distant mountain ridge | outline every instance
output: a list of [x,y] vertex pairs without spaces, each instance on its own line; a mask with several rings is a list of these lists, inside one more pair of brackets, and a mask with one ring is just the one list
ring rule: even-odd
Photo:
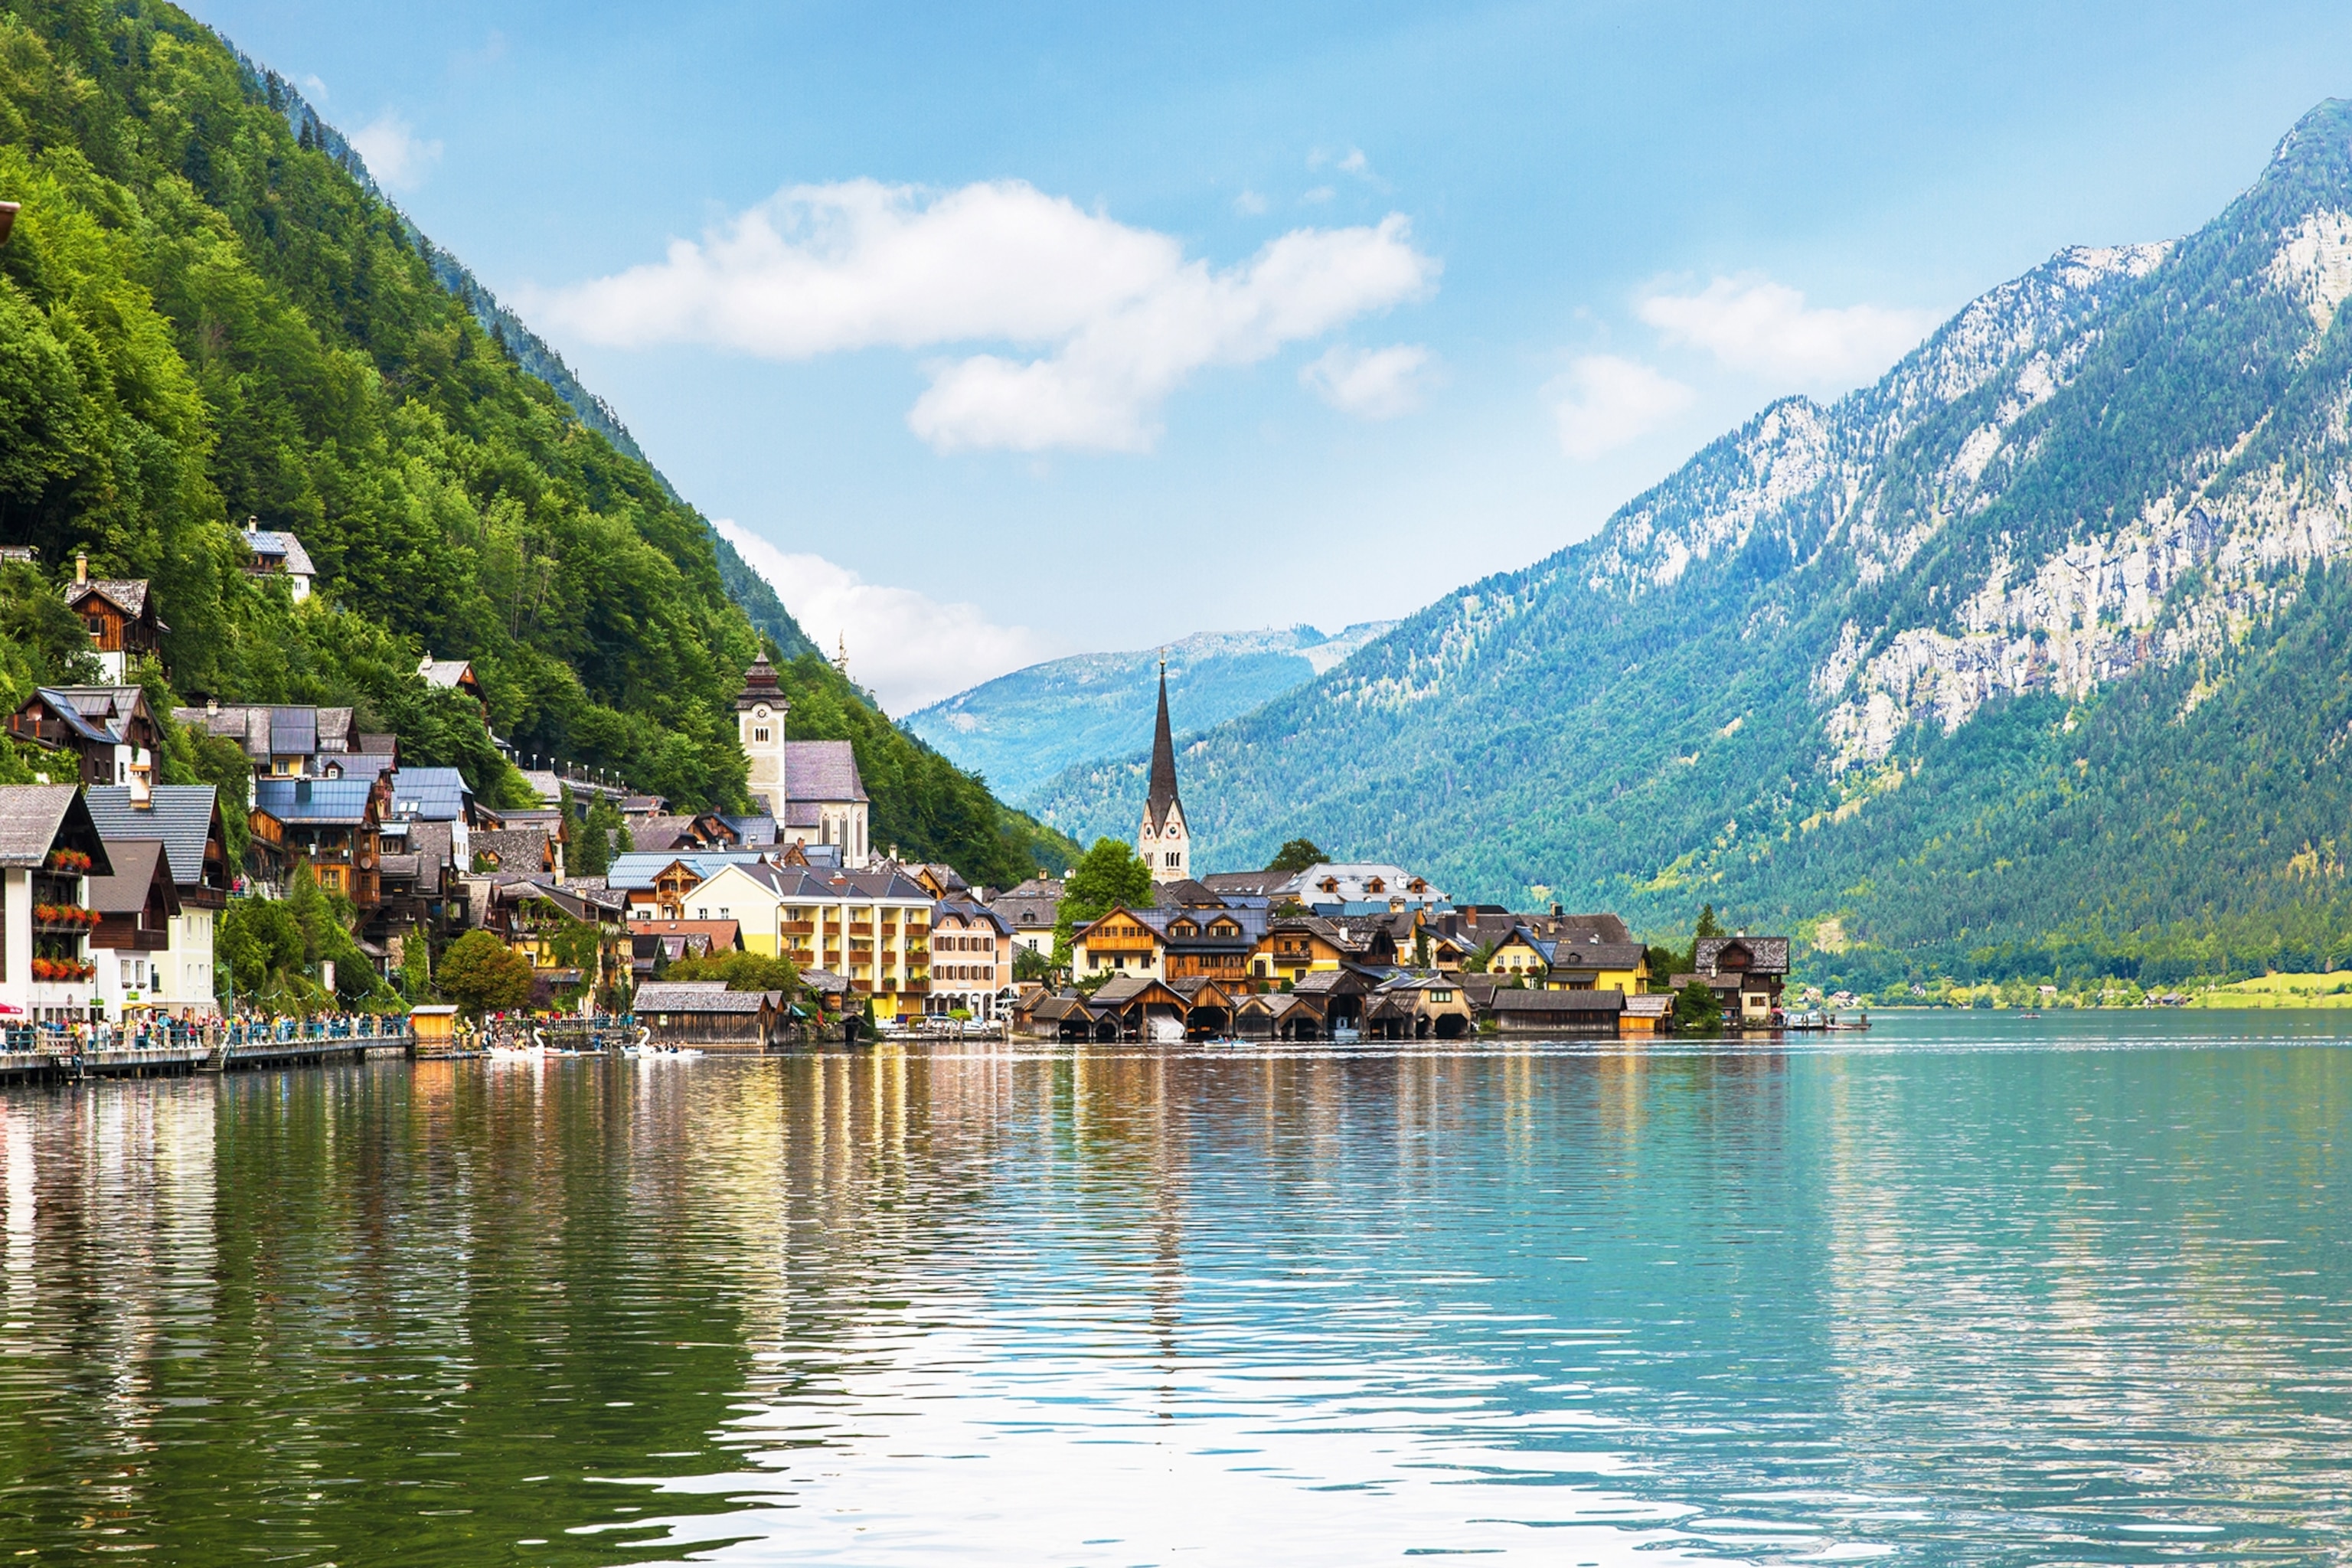
[[[1159,649],[1076,656],[1040,664],[991,680],[910,715],[902,725],[962,766],[983,774],[1003,798],[1018,804],[1068,770],[1149,747],[1156,707]],[[1329,637],[1309,625],[1236,632],[1194,634],[1166,647],[1171,710],[1177,729],[1191,733],[1239,716],[1329,671],[1395,622],[1355,625]]]
[[[1187,809],[1204,864],[1255,865],[1287,837],[1409,862],[1468,894],[1613,905],[1653,929],[1687,921],[1703,900],[1740,923],[1818,936],[1822,963],[1872,977],[2067,963],[2220,969],[2352,952],[2343,867],[2352,805],[2340,764],[2352,728],[2352,654],[2339,627],[2352,609],[2352,335],[2338,307],[2352,294],[2352,105],[2331,100],[2294,127],[2252,185],[2200,233],[2169,244],[2074,248],[1967,306],[1876,384],[1828,405],[1780,400],[1615,514],[1593,539],[1446,596],[1312,684],[1209,731],[1181,756]],[[1077,836],[1127,822],[1139,786],[1131,763],[1066,777],[1037,805]]]

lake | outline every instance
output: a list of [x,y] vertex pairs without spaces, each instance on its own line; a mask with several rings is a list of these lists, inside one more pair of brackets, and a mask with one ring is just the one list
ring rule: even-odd
[[2352,1063],[2339,1015],[1881,1015],[1873,1032],[1790,1044],[1266,1048],[914,1046],[784,1058],[402,1063],[0,1093],[0,1558],[122,1554],[145,1563],[1356,1564],[1457,1553],[1548,1563],[2312,1562],[2352,1552]]

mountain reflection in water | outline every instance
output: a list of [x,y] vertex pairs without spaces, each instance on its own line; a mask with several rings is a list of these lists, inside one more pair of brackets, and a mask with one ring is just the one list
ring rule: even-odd
[[1928,1563],[2300,1561],[2342,1550],[2352,1494],[2352,1279],[2343,1158],[2352,1059],[2319,1019],[1917,1017],[1790,1050],[1493,1047],[1364,1050],[917,1046],[790,1058],[375,1065],[0,1094],[0,1547],[38,1555],[143,1550],[151,1562],[1334,1563],[1466,1552],[1549,1563],[1900,1557]]

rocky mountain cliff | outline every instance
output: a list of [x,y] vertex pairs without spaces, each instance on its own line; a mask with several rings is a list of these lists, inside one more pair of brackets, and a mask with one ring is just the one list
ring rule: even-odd
[[[1103,763],[1149,742],[1155,713],[1160,649],[1076,656],[1034,665],[982,684],[910,715],[903,726],[955,762],[986,777],[1003,796],[1015,804],[1047,789],[1065,770]],[[1190,636],[1164,649],[1171,700],[1183,729],[1200,731],[1252,710],[1331,669],[1395,622],[1360,624],[1328,637],[1311,626]]]
[[[1827,406],[1789,398],[1716,443],[1579,546],[1447,596],[1312,685],[1210,732],[1184,755],[1186,805],[1210,862],[1248,865],[1296,833],[1347,853],[1391,855],[1487,897],[1611,902],[1661,924],[1711,899],[1743,921],[1818,933],[1832,964],[1880,974],[2014,963],[2231,967],[2284,952],[2326,960],[2352,946],[2341,904],[2342,748],[2352,729],[2352,667],[2337,634],[2352,500],[2352,340],[2337,315],[2352,286],[2352,105],[2330,100],[2296,125],[2254,184],[2204,230],[2174,244],[2073,249],[1968,306],[1877,384]],[[1139,774],[1128,763],[1066,780],[1043,805],[1050,820],[1085,832],[1130,818]]]

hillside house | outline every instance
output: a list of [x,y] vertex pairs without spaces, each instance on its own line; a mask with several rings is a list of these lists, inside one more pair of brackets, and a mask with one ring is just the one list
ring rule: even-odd
[[152,779],[160,734],[142,688],[134,686],[37,688],[7,721],[10,737],[75,758],[79,782],[86,786],[140,784],[143,788]]
[[227,902],[236,872],[227,858],[226,830],[215,785],[156,785],[142,796],[128,785],[86,789],[84,801],[103,840],[110,843],[151,838],[162,842],[176,909],[169,918],[163,950],[145,950],[142,999],[179,1015],[211,1016],[216,1013],[215,925]]
[[248,556],[244,569],[248,576],[287,583],[292,599],[298,603],[310,598],[316,573],[310,558],[296,536],[289,531],[261,530],[257,518],[247,517],[242,536]]
[[1735,936],[1699,939],[1695,947],[1694,973],[1673,976],[1673,988],[1678,990],[1694,980],[1704,980],[1716,993],[1728,1020],[1746,1027],[1769,1026],[1773,1020],[1789,970],[1790,939],[1783,937],[1750,937],[1743,933]]
[[289,875],[295,865],[309,864],[320,887],[350,899],[364,916],[373,912],[382,900],[380,830],[392,797],[390,777],[382,774],[359,778],[266,777],[256,780],[252,817],[273,823]]
[[87,556],[77,556],[75,581],[66,588],[66,604],[82,619],[105,681],[118,686],[128,681],[131,667],[143,655],[162,659],[162,637],[171,629],[161,621],[147,580],[114,580],[89,578]]
[[87,941],[95,919],[87,904],[86,879],[112,875],[112,866],[79,788],[69,784],[0,786],[0,1005],[10,1010],[4,1021],[11,1027],[29,1022],[68,1023],[87,1019],[98,993]]

